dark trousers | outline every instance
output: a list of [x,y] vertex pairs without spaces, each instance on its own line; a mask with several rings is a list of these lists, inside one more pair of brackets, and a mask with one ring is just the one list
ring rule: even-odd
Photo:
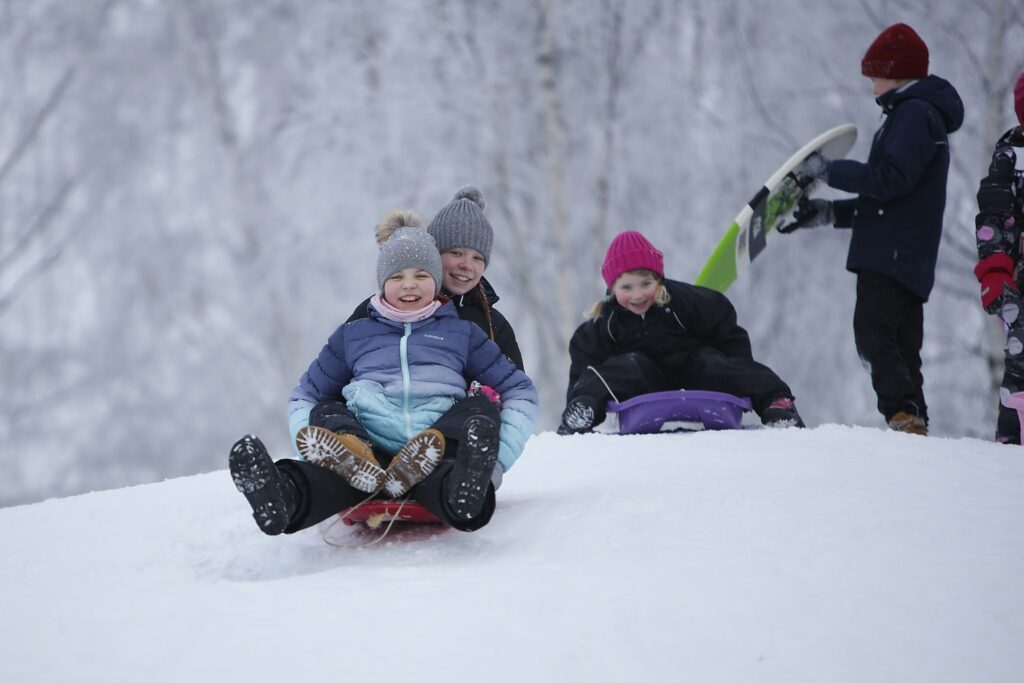
[[[448,525],[463,531],[472,531],[483,527],[491,520],[496,503],[493,485],[489,487],[484,507],[478,516],[470,520],[458,519],[449,509],[445,493],[445,483],[454,464],[465,421],[473,415],[484,415],[500,423],[500,415],[498,407],[481,394],[458,401],[431,426],[445,436],[445,451],[442,461],[431,475],[410,490],[409,498],[419,503]],[[285,459],[276,462],[278,469],[295,483],[299,499],[286,533],[293,533],[319,523],[344,509],[365,501],[369,495],[352,487],[343,477],[330,470],[304,461]],[[347,425],[348,429],[336,429],[368,438],[360,425],[357,432],[347,420],[358,423],[342,402],[333,402],[329,409],[312,411],[311,424],[316,420],[323,423],[325,412],[334,417],[330,424],[337,426]],[[383,466],[391,459],[385,456],[378,458]]]
[[667,373],[644,353],[632,352],[611,357],[592,370],[586,369],[570,390],[568,400],[581,396],[588,396],[597,402],[595,425],[604,420],[606,403],[610,398],[621,402],[639,395],[652,392],[685,389],[715,391],[751,398],[754,409],[759,415],[774,400],[781,397],[793,397],[790,389],[770,368],[749,358],[730,357],[715,349],[705,348],[692,353],[681,372]]
[[921,353],[923,338],[923,301],[897,281],[881,273],[863,271],[858,274],[856,303],[853,323],[856,348],[861,358],[868,366],[879,410],[887,421],[901,411],[927,419],[927,406],[924,398]]
[[[1007,290],[1001,297],[999,316],[1006,332],[1006,342],[1004,348],[1004,369],[1000,394],[1013,394],[1024,390],[1024,297]],[[1020,443],[1020,422],[1016,410],[1003,405],[1000,399],[996,433],[996,440],[1006,443]]]

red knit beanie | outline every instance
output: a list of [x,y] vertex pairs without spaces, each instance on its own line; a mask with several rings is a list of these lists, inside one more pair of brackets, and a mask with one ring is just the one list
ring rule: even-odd
[[1014,87],[1014,105],[1018,120],[1021,126],[1024,127],[1024,71],[1019,76]]
[[872,78],[882,78],[895,80],[923,78],[928,75],[928,67],[929,55],[927,46],[917,33],[906,24],[900,23],[889,27],[882,32],[869,47],[862,60],[862,75]]
[[626,231],[619,234],[613,239],[606,252],[605,258],[601,268],[601,275],[610,290],[618,277],[629,270],[644,269],[650,270],[657,274],[660,278],[664,278],[663,254],[658,250],[640,233],[636,231]]

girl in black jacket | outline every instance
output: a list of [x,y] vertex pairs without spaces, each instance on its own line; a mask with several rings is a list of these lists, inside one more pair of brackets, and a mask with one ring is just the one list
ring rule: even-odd
[[748,335],[737,323],[735,310],[725,296],[713,290],[664,278],[663,255],[641,233],[629,230],[615,237],[607,251],[601,272],[610,292],[587,315],[591,318],[577,329],[570,342],[571,367],[566,406],[558,432],[564,434],[589,431],[603,420],[608,399],[620,401],[645,393],[685,388],[715,391],[750,397],[755,411],[768,426],[804,426],[797,412],[790,389],[771,369],[753,360]]

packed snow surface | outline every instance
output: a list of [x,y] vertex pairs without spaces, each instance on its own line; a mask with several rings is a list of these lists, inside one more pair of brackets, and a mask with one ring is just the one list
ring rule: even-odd
[[5,681],[470,681],[671,681],[1018,682],[1024,679],[1024,461],[1021,449],[974,440],[925,438],[857,427],[828,425],[808,430],[751,430],[643,436],[535,436],[498,493],[499,507],[490,525],[472,535],[429,525],[393,530],[378,543],[355,547],[380,535],[328,523],[290,536],[268,537],[259,532],[225,471],[0,510],[0,680]]

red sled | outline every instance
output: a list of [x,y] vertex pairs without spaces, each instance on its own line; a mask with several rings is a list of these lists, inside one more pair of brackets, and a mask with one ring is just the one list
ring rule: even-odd
[[338,514],[345,525],[350,526],[360,523],[372,529],[378,527],[382,524],[394,521],[410,523],[441,523],[440,519],[420,504],[416,502],[375,499],[351,508],[345,509]]

